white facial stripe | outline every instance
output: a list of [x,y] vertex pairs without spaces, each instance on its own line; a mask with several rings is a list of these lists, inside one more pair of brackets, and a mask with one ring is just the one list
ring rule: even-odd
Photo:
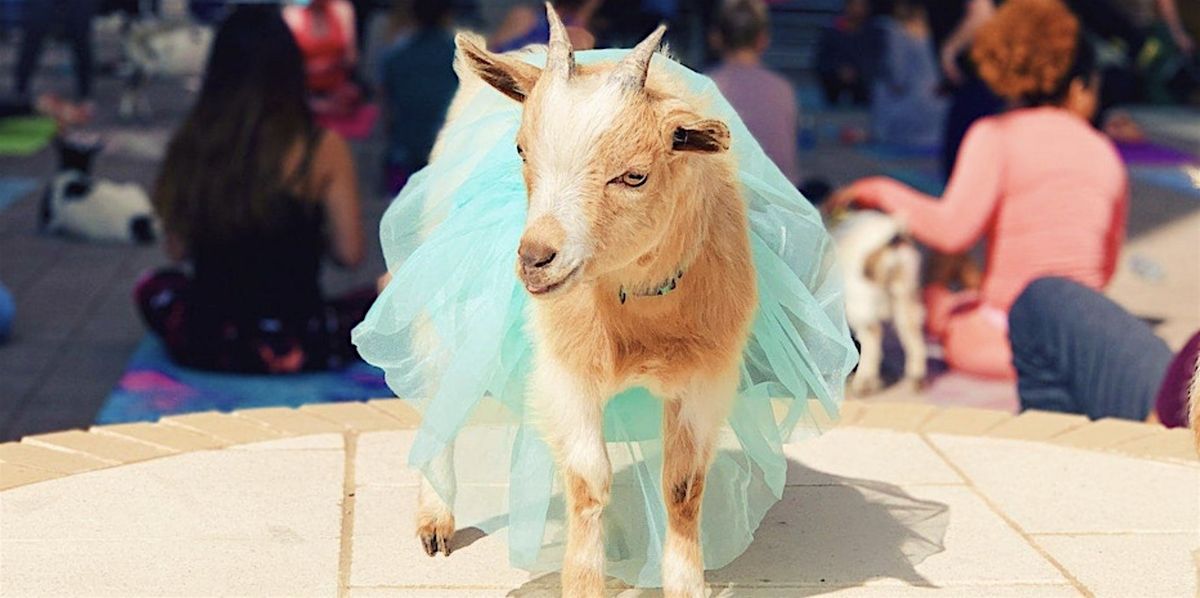
[[535,191],[530,198],[528,220],[532,222],[542,216],[551,216],[561,224],[566,235],[565,246],[559,251],[568,261],[584,260],[590,253],[589,225],[582,203],[582,195],[598,150],[600,136],[610,128],[624,104],[624,93],[615,88],[601,85],[595,80],[566,82],[554,81],[542,96],[540,107],[540,118],[533,136],[537,158],[531,165]]

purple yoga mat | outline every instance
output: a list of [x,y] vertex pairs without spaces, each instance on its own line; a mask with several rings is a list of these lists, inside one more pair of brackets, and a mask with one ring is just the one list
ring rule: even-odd
[[1194,163],[1200,163],[1200,159],[1190,153],[1170,147],[1149,142],[1133,143],[1117,142],[1117,148],[1124,162],[1131,165],[1176,165]]

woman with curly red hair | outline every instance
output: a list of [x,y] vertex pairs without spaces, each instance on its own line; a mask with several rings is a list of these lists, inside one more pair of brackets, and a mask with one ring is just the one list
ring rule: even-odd
[[833,205],[852,203],[889,212],[903,221],[914,238],[940,252],[961,254],[986,237],[989,249],[980,289],[954,292],[940,282],[926,287],[927,329],[943,343],[947,363],[954,369],[988,377],[1011,379],[1015,377],[1007,333],[1007,313],[1027,283],[1044,276],[1067,277],[1094,289],[1102,289],[1112,276],[1124,234],[1128,189],[1127,174],[1112,143],[1090,125],[1098,104],[1098,82],[1095,53],[1082,34],[1079,20],[1058,0],[1008,0],[979,31],[972,47],[972,58],[982,79],[1013,106],[1008,112],[976,121],[967,133],[943,197],[933,198],[886,177],[863,178],[838,194]]

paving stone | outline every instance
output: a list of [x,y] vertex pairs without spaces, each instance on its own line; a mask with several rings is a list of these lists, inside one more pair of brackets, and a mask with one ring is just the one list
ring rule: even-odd
[[[739,585],[729,589],[715,588],[712,593],[713,598],[774,598],[782,596],[806,596],[817,595],[836,598],[1050,598],[1078,598],[1084,596],[1070,584],[1005,584],[1001,585],[974,585],[921,587],[917,586],[887,586],[871,585],[840,588],[831,588],[827,585],[760,587]],[[656,595],[639,590],[631,590],[617,594],[621,598]]]
[[[516,431],[508,426],[469,425],[461,432],[455,444],[455,475],[460,484],[474,484],[507,485],[509,478],[512,446]],[[420,482],[420,472],[408,465],[409,450],[417,434],[416,430],[400,430],[363,433],[358,438],[355,482],[360,485],[412,485]],[[618,471],[624,463],[620,452],[610,451],[614,469]]]
[[[509,566],[505,530],[486,536],[473,535],[470,545],[455,547],[451,557],[430,558],[425,553],[414,533],[417,491],[415,487],[368,486],[358,488],[355,499],[354,530],[350,586],[379,586],[419,588],[430,587],[517,587],[529,579],[529,573]],[[460,486],[460,494],[466,489]]]
[[253,539],[204,537],[181,540],[176,538],[82,540],[75,539],[39,540],[6,540],[0,544],[0,559],[5,565],[4,589],[7,596],[165,596],[333,596],[337,594],[339,542],[336,538],[307,540],[290,537]]
[[350,587],[349,592],[349,598],[488,598],[504,598],[511,595],[507,589],[475,589],[461,588],[449,589],[427,588],[388,588],[384,587],[364,588]]
[[91,428],[92,433],[125,437],[182,452],[219,448],[229,445],[228,441],[180,427],[157,424],[139,423],[123,424],[99,426]]
[[836,419],[836,425],[841,426],[851,426],[855,424],[857,420],[864,412],[866,405],[864,401],[858,400],[845,400],[840,404],[838,417]]
[[384,412],[399,422],[401,426],[408,427],[419,427],[422,420],[422,416],[411,403],[411,401],[392,398],[394,399],[374,399],[366,402],[371,406]]
[[[831,430],[818,437],[801,443],[784,445],[784,453],[791,462],[788,483],[798,485],[821,485],[835,482],[840,478],[864,479],[899,485],[926,484],[964,484],[962,478],[915,433],[850,427]],[[865,446],[874,447],[870,452],[861,449]]]
[[[898,487],[873,481],[837,486],[788,486],[781,501],[768,512],[749,549],[725,568],[707,574],[710,584],[745,584],[767,586],[855,586],[870,584],[894,589],[908,585],[948,586],[1017,584],[1062,585],[1069,582],[969,488],[940,486]],[[798,566],[780,566],[784,561]]]
[[1162,430],[1161,426],[1126,420],[1111,418],[1105,418],[1053,437],[1050,441],[1055,444],[1079,448],[1092,449],[1106,448],[1134,440],[1151,436]]
[[88,433],[80,430],[72,430],[24,438],[23,442],[34,445],[82,453],[86,455],[120,463],[128,463],[147,460],[168,455],[176,452],[164,448],[118,437]]
[[1070,430],[1087,425],[1089,421],[1085,416],[1037,411],[1025,411],[1017,416],[1004,422],[988,431],[985,436],[1000,438],[1030,440],[1046,440],[1064,433]]
[[409,486],[418,484],[420,479],[417,471],[409,467],[407,461],[409,449],[416,434],[416,430],[400,430],[396,431],[380,431],[361,434],[357,439],[355,473],[356,485]]
[[936,413],[938,408],[932,405],[915,403],[871,403],[854,422],[855,427],[878,428],[903,431],[912,431],[916,430]]
[[0,490],[3,490],[24,485],[57,478],[65,474],[58,472],[52,472],[47,470],[24,467],[7,463],[0,462]]
[[1194,432],[1183,428],[1167,430],[1161,428],[1156,434],[1122,443],[1113,447],[1114,450],[1131,455],[1155,459],[1173,460],[1193,463],[1200,459],[1197,455]]
[[1067,569],[1098,598],[1124,598],[1136,596],[1140,598],[1171,598],[1197,595],[1196,576],[1191,552],[1200,545],[1194,530],[1187,534],[1037,536],[1034,540]]
[[397,429],[403,427],[401,422],[392,418],[382,411],[361,402],[344,402],[340,403],[311,404],[302,406],[300,410],[324,419],[341,424],[347,429],[365,432],[370,431]]
[[331,450],[343,450],[345,442],[343,434],[337,433],[306,435],[239,445],[230,446],[229,450],[247,450],[252,451],[275,450],[291,450],[295,451],[314,450],[326,451]]
[[98,458],[22,443],[5,443],[0,446],[0,462],[27,467],[71,474],[100,469],[111,466],[116,463]]
[[339,451],[224,451],[190,453],[80,474],[11,489],[0,493],[0,518],[4,523],[4,540],[56,540],[85,542],[167,539],[183,542],[207,538],[266,540],[284,544],[326,538],[340,538],[344,455]]
[[244,419],[236,418],[227,414],[212,412],[199,413],[164,417],[159,421],[164,425],[173,425],[193,431],[213,436],[232,444],[255,442],[279,438],[282,434],[278,432]]
[[922,433],[944,433],[975,436],[983,434],[988,431],[1013,418],[1012,414],[1003,411],[988,409],[960,407],[943,408],[936,413],[919,428]]
[[286,435],[299,435],[325,433],[340,433],[345,429],[341,425],[309,414],[295,409],[280,407],[240,410],[231,414],[236,417],[248,419]]
[[[1027,532],[1038,533],[1184,532],[1200,529],[1200,468],[1034,442],[929,434],[930,440],[964,473],[977,489],[985,494]],[[1162,497],[1177,497],[1167,501]]]

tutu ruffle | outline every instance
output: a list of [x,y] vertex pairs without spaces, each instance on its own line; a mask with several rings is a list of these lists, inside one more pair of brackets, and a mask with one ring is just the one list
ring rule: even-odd
[[[492,425],[456,446],[460,505],[454,505],[459,529],[474,525],[489,533],[506,529],[512,565],[535,571],[558,569],[565,541],[564,510],[552,456],[526,415],[524,389],[533,350],[524,328],[529,299],[514,273],[515,250],[524,227],[526,200],[520,160],[514,148],[521,111],[518,104],[487,87],[468,99],[442,133],[436,158],[410,180],[382,219],[381,239],[392,280],[352,336],[364,359],[386,371],[388,383],[397,396],[413,401],[424,416],[408,457],[443,494],[455,483],[430,463],[450,445],[480,405],[487,403]],[[704,112],[727,123],[748,211],[760,302],[744,357],[740,390],[706,483],[701,528],[705,568],[723,567],[745,550],[766,511],[782,496],[787,468],[782,443],[820,431],[820,422],[836,419],[846,377],[858,358],[845,323],[841,284],[832,261],[832,244],[816,211],[773,165],[711,80],[659,55],[651,65],[685,81]],[[660,488],[662,403],[643,389],[630,389],[606,405],[604,428],[614,472],[612,500],[605,511],[606,572],[638,586],[657,586],[666,519]],[[626,53],[622,49],[576,52],[578,63],[615,62]],[[466,492],[494,493],[507,481],[508,495],[489,497],[487,508],[461,508]],[[546,56],[533,51],[522,58],[540,66]]]

